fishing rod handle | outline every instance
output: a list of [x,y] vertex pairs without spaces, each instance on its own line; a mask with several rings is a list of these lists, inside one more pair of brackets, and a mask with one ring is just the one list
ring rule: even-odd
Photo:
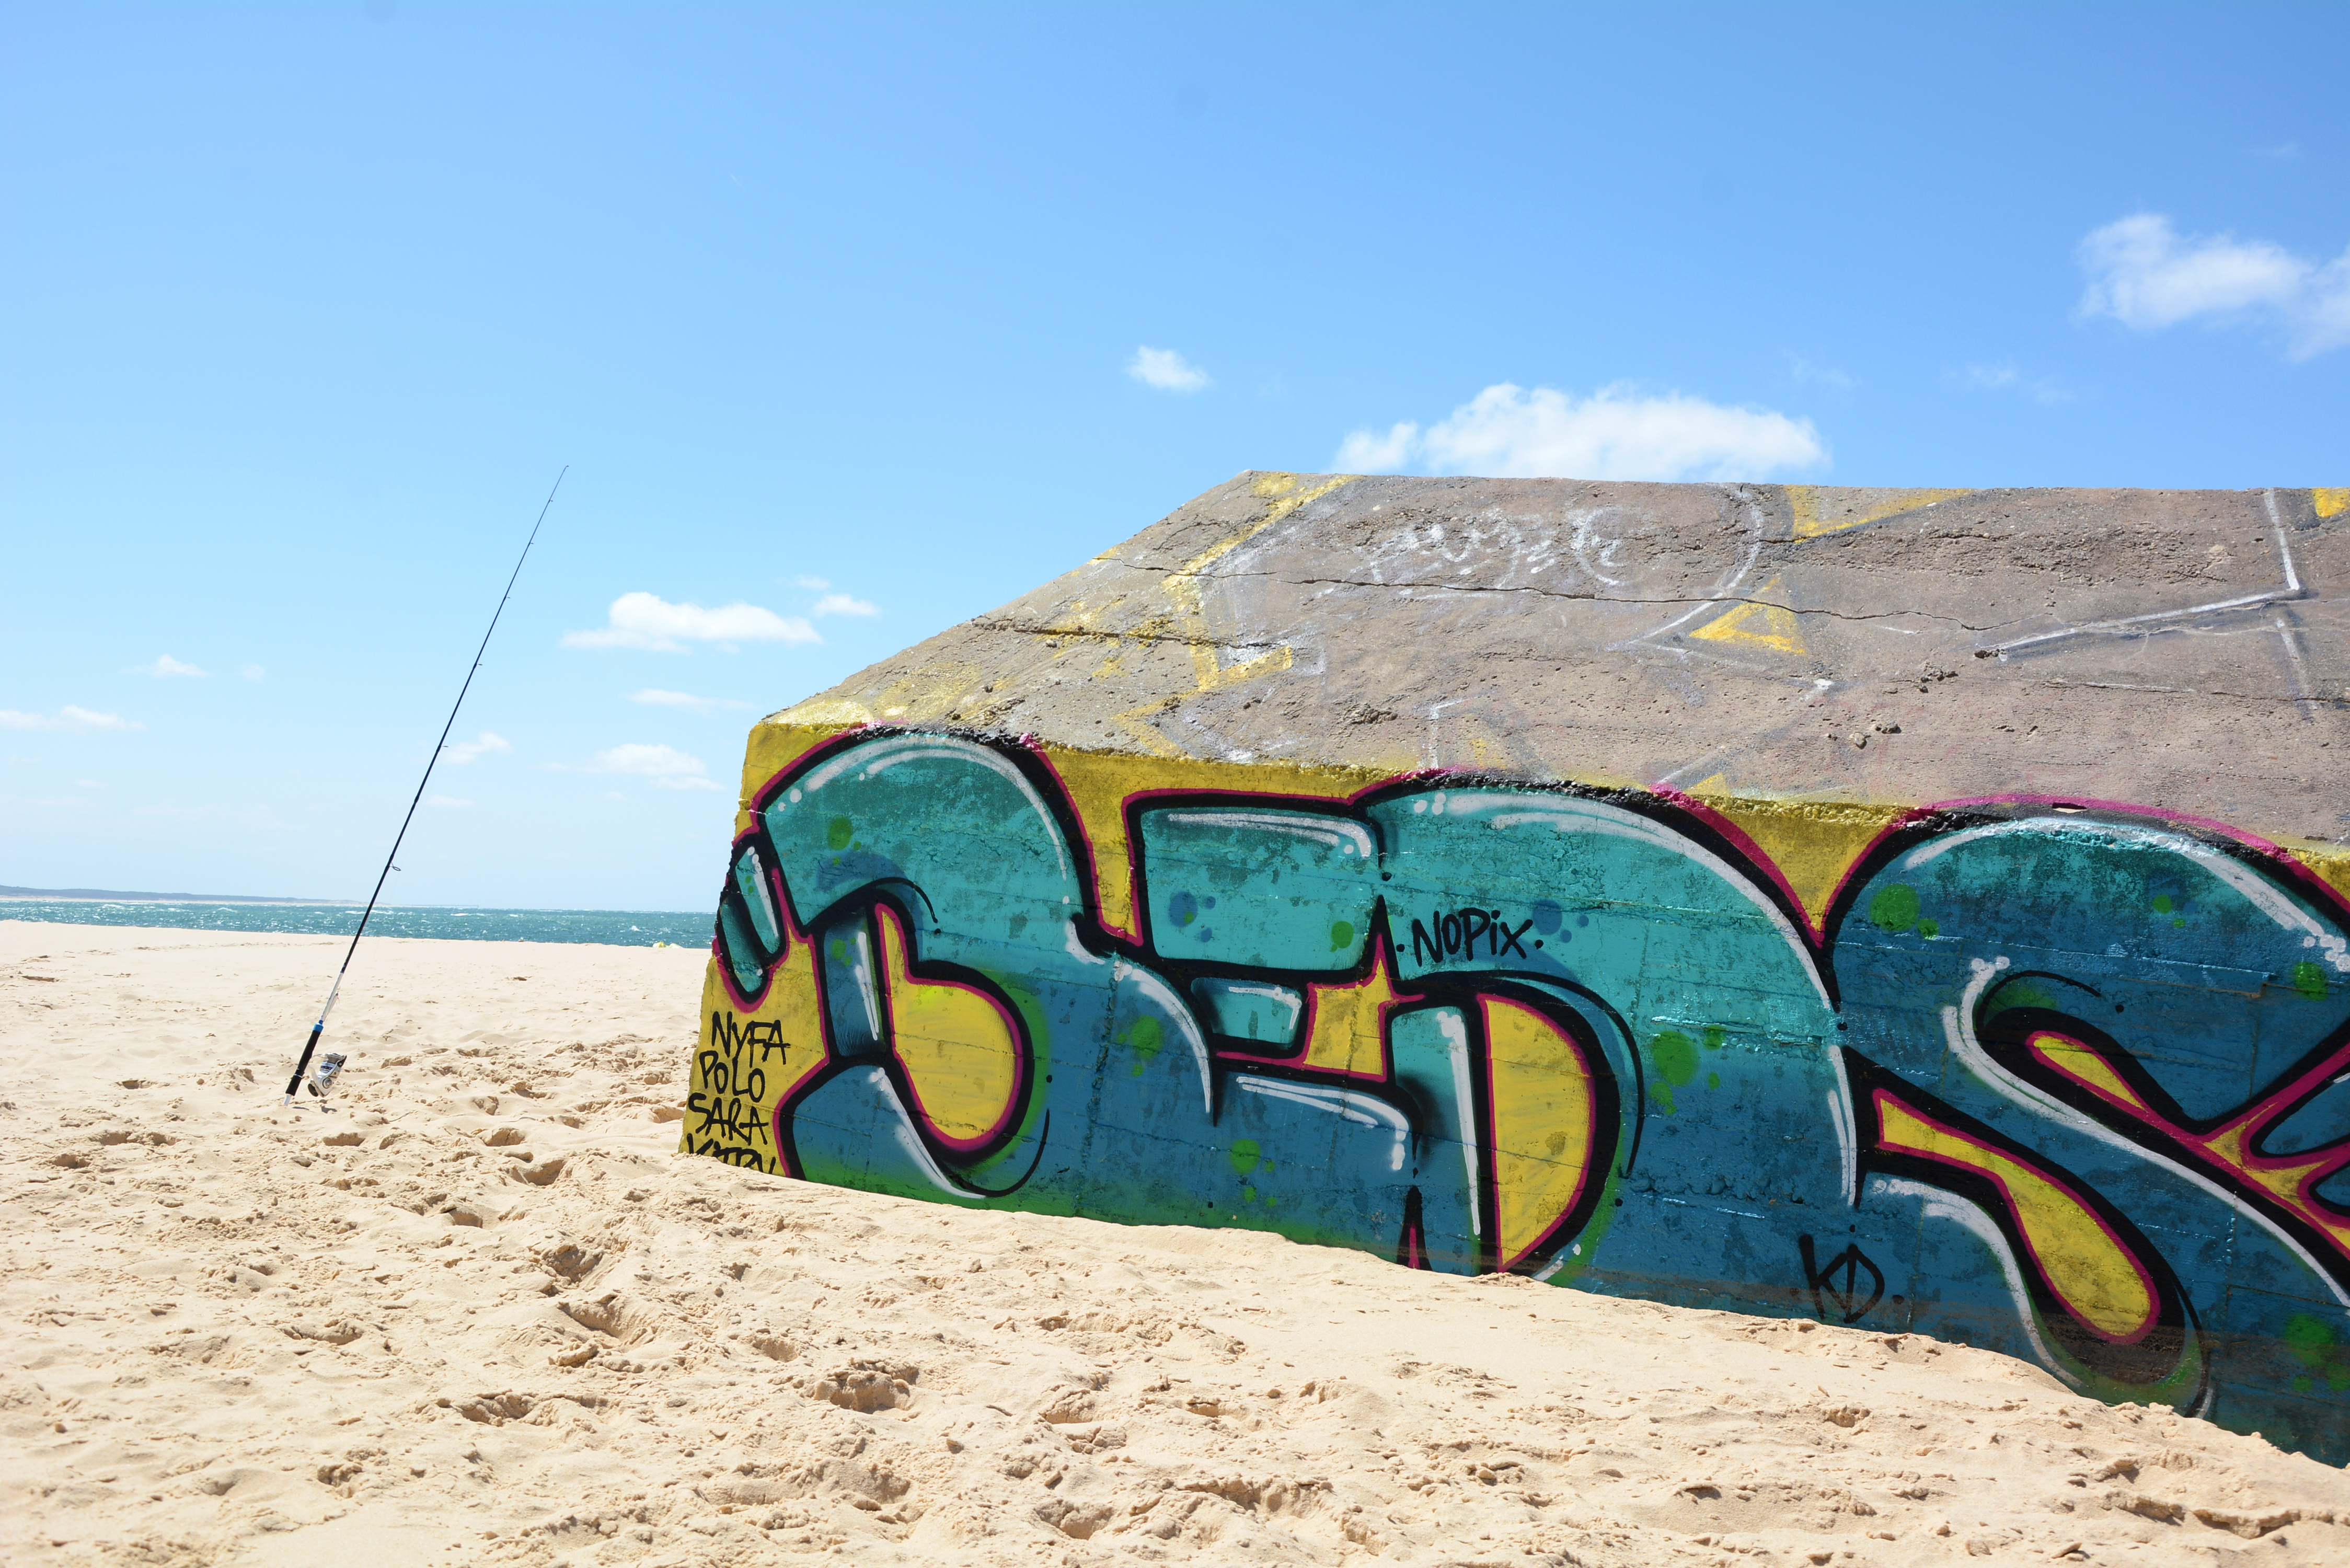
[[323,1017],[314,1026],[303,1049],[296,1065],[286,1089],[286,1101],[290,1104],[296,1096],[303,1075],[307,1071],[324,1028],[325,1021]]

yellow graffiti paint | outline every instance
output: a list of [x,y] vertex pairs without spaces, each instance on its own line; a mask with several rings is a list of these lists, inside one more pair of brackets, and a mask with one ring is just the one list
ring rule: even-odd
[[1044,753],[1063,783],[1091,850],[1101,917],[1107,926],[1134,932],[1132,855],[1125,810],[1130,801],[1159,790],[1260,792],[1271,788],[1299,798],[1342,801],[1377,782],[1381,775],[1369,770],[1233,763],[1046,747]]
[[1166,579],[1162,588],[1175,613],[1166,632],[1187,647],[1192,666],[1193,689],[1159,696],[1119,713],[1115,719],[1122,730],[1157,756],[1174,757],[1183,753],[1149,722],[1193,695],[1220,690],[1290,669],[1295,656],[1286,645],[1236,664],[1225,665],[1204,612],[1201,576],[1211,566],[1302,507],[1355,481],[1359,475],[1336,475],[1309,489],[1298,490],[1299,476],[1289,473],[1262,474],[1252,485],[1253,493],[1272,503],[1260,516],[1188,560]]
[[[2293,1154],[2272,1155],[2258,1152],[2260,1138],[2296,1098],[2291,1090],[2259,1100],[2220,1126],[2200,1132],[2174,1121],[2130,1086],[2101,1054],[2081,1042],[2054,1032],[2034,1032],[2025,1042],[2026,1048],[2040,1064],[2087,1088],[2166,1137],[2179,1149],[2198,1155],[2226,1171],[2234,1180],[2264,1188],[2279,1203],[2323,1234],[2336,1250],[2350,1257],[2350,1221],[2316,1198],[2311,1189],[2342,1167],[2342,1149],[2335,1143]],[[2311,1074],[2311,1081],[2323,1081],[2350,1061],[2346,1056]]]
[[2101,1054],[2081,1042],[2054,1032],[2034,1032],[2025,1042],[2027,1050],[2043,1064],[2127,1110],[2150,1118],[2156,1114]]
[[1970,493],[1966,489],[1833,490],[1809,485],[1786,486],[1794,538],[1806,539],[1847,530]]
[[2142,1268],[2077,1195],[2046,1173],[2015,1157],[1976,1141],[1922,1116],[1881,1090],[1877,1095],[1880,1149],[1911,1155],[1986,1177],[2001,1190],[2040,1274],[2073,1316],[2096,1334],[2116,1343],[2133,1340],[2153,1326],[2157,1295]]
[[2342,1168],[2342,1147],[2337,1142],[2296,1154],[2269,1157],[2256,1152],[2257,1136],[2267,1129],[2255,1115],[2249,1115],[2197,1140],[2213,1160],[2266,1189],[2279,1202],[2321,1232],[2336,1251],[2350,1258],[2350,1220],[2316,1197],[2312,1189]]
[[2313,488],[2311,493],[2314,510],[2321,518],[2335,516],[2350,510],[2350,487]]
[[1590,1177],[1589,1156],[1596,1132],[1591,1069],[1577,1044],[1540,1012],[1506,998],[1480,998],[1489,1050],[1494,1129],[1493,1167],[1498,1195],[1496,1240],[1500,1267],[1507,1270],[1541,1243],[1559,1218],[1575,1206]]
[[920,1111],[932,1132],[952,1147],[976,1147],[999,1130],[1019,1084],[1020,1046],[1014,1022],[1002,1005],[973,985],[919,979],[912,971],[907,934],[898,911],[883,905],[876,910],[881,952],[882,992],[893,1050],[913,1088]]
[[1762,648],[1800,656],[1807,655],[1796,617],[1786,607],[1755,601],[1741,604],[1688,635],[1696,639]]
[[1368,975],[1357,981],[1308,987],[1305,1065],[1319,1070],[1370,1076],[1385,1076],[1388,1064],[1384,1035],[1386,1012],[1397,1000],[1390,954],[1385,940],[1375,940],[1375,961]]
[[1821,930],[1830,905],[1857,857],[1905,813],[1900,808],[1851,802],[1792,800],[1739,794],[1719,774],[1690,791],[1690,795],[1721,815],[1745,835],[1799,902],[1814,931]]
[[687,1115],[681,1129],[680,1153],[712,1152],[706,1146],[754,1152],[757,1168],[779,1169],[773,1137],[773,1112],[827,1060],[812,946],[785,911],[781,911],[788,947],[775,969],[767,992],[755,1007],[741,1010],[722,977],[714,957],[706,971],[697,1042],[688,1084]]

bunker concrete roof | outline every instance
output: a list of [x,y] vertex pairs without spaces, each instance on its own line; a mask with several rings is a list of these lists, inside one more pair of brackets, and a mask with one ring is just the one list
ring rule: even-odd
[[879,662],[766,722],[954,724],[1087,751],[1395,773],[1433,768],[1731,798],[1908,806],[2009,794],[2123,804],[2201,817],[2334,858],[2350,839],[2350,493],[2338,490],[1887,489],[1244,472],[1035,592]]

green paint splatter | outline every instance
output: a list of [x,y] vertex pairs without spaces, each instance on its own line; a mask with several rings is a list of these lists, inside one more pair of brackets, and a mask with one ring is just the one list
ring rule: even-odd
[[1276,1168],[1275,1163],[1268,1159],[1263,1162],[1259,1173],[1268,1177],[1274,1173]]
[[1662,1114],[1669,1116],[1674,1114],[1675,1106],[1670,1086],[1660,1081],[1649,1085],[1649,1095]]
[[2187,922],[2182,918],[2172,919],[2172,929],[2185,929]]
[[1260,1163],[1261,1150],[1259,1144],[1254,1140],[1243,1138],[1235,1140],[1229,1151],[1229,1157],[1237,1174],[1244,1178],[1256,1169]]
[[2168,914],[2173,910],[2174,904],[2170,896],[2167,894],[2156,894],[2151,900],[2151,909],[2158,913]]
[[1710,1090],[1719,1090],[1721,1086],[1721,1078],[1718,1072],[1709,1072],[1707,1079],[1707,1085]]
[[2294,963],[2293,973],[2293,988],[2302,996],[2309,1000],[2324,1001],[2328,993],[2328,981],[2323,968],[2315,962],[2304,961]]
[[836,815],[829,820],[827,831],[827,846],[835,851],[843,851],[850,846],[853,836],[853,824],[848,817]]
[[1931,939],[1939,935],[1939,923],[1929,918],[1919,920],[1918,927],[1918,933],[1923,937]]
[[1659,1075],[1669,1084],[1677,1086],[1688,1085],[1695,1076],[1698,1062],[1695,1045],[1687,1036],[1676,1031],[1666,1031],[1656,1035],[1651,1042],[1651,1054]]
[[2028,982],[2018,982],[2003,987],[1996,993],[1999,1005],[2002,1009],[2015,1008],[2037,1008],[2054,1011],[2056,1007],[2055,999]]
[[2350,1388],[2350,1348],[2337,1343],[2334,1327],[2323,1319],[2305,1314],[2294,1314],[2288,1319],[2281,1338],[2287,1353],[2325,1381],[2330,1390],[2338,1392]]
[[1867,911],[1868,919],[1887,934],[1898,934],[1910,929],[1918,920],[1919,902],[1915,889],[1906,885],[1895,884],[1884,888],[1872,899]]
[[1254,1204],[1257,1200],[1258,1195],[1256,1189],[1252,1186],[1244,1186],[1242,1190],[1242,1202],[1243,1206]]
[[827,943],[827,954],[833,962],[845,965],[848,961],[847,944],[844,939],[835,938]]
[[1721,1049],[1726,1037],[1726,1031],[1721,1025],[1706,1026],[1703,1032],[1702,1042],[1704,1048],[1709,1051]]
[[1118,1043],[1130,1046],[1136,1053],[1137,1058],[1130,1070],[1129,1076],[1140,1076],[1163,1044],[1161,1025],[1156,1018],[1146,1016],[1134,1020],[1118,1038]]
[[1330,929],[1331,950],[1337,951],[1346,949],[1353,940],[1355,930],[1350,922],[1340,920],[1333,923]]

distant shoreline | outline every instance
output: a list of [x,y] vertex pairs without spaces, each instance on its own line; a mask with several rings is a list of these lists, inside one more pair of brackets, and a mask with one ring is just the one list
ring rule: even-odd
[[75,901],[130,903],[176,903],[338,906],[350,905],[356,900],[267,896],[205,895],[80,888],[40,888],[0,885],[0,902],[21,901]]

